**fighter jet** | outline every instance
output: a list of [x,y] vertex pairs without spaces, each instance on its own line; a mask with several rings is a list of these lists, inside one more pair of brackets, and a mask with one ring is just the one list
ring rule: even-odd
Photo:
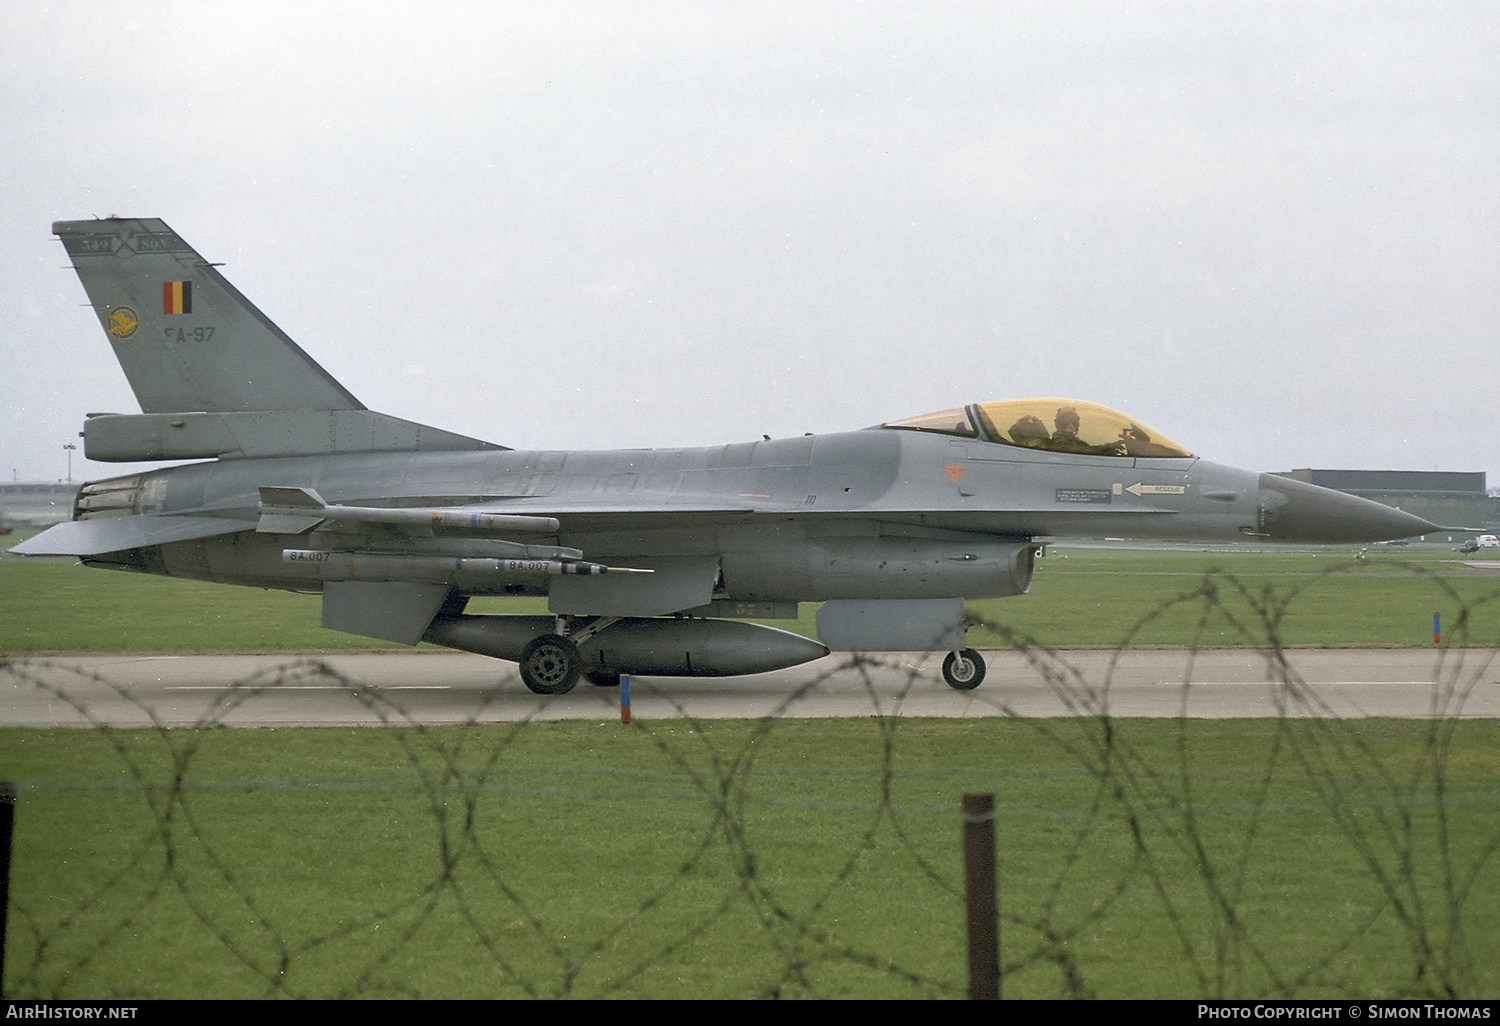
[[[424,641],[518,662],[522,679],[537,694],[567,693],[581,677],[608,684],[621,674],[732,677],[796,665],[838,651],[943,651],[946,683],[966,691],[984,680],[985,661],[965,644],[965,600],[1021,595],[1029,589],[1039,542],[1076,536],[1215,541],[1361,542],[1423,534],[1435,525],[1381,504],[1296,481],[1211,463],[1130,416],[1092,403],[1058,398],[976,402],[841,433],[691,448],[614,451],[522,451],[369,411],[160,219],[110,219],[54,223],[142,412],[89,415],[84,427],[85,454],[95,461],[202,461],[84,484],[71,519],[13,549],[25,555],[74,555],[90,566],[322,595],[323,626],[409,645]],[[545,596],[550,616],[472,615],[465,610],[471,596]],[[794,619],[802,602],[818,603],[817,640],[745,620]]]

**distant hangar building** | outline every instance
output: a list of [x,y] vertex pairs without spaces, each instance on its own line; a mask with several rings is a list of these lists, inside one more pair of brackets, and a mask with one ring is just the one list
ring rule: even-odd
[[72,483],[15,483],[0,486],[0,527],[22,528],[27,527],[40,528],[70,520],[79,485]]
[[1493,529],[1500,520],[1500,499],[1488,495],[1485,472],[1296,469],[1276,475],[1337,490],[1395,507],[1438,524]]

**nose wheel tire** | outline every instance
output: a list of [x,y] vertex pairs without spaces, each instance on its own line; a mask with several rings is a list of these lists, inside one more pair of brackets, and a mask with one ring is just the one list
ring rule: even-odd
[[534,639],[523,649],[519,663],[521,677],[528,688],[538,695],[563,695],[572,690],[578,679],[580,670],[580,660],[577,648],[570,640],[558,634],[546,634]]
[[981,655],[973,649],[965,649],[959,652],[949,652],[942,663],[942,672],[945,682],[954,689],[967,691],[977,688],[984,679],[986,672],[986,665]]

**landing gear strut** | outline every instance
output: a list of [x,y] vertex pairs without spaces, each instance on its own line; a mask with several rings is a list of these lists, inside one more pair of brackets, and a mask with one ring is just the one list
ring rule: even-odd
[[966,649],[948,653],[942,664],[942,672],[945,682],[954,689],[966,691],[976,689],[984,679],[986,672],[986,665],[981,655],[973,649]]

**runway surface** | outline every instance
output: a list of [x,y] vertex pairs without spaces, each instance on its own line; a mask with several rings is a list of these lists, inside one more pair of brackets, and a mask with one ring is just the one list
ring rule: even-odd
[[[633,718],[849,717],[879,715],[962,717],[1094,715],[1217,718],[1291,716],[1500,717],[1500,662],[1497,650],[1318,649],[1286,651],[1284,666],[1270,653],[1248,650],[1059,651],[1050,653],[984,652],[990,672],[980,689],[963,693],[945,686],[938,672],[939,658],[897,653],[859,658],[831,657],[797,668],[750,677],[711,679],[634,678],[630,687]],[[325,726],[619,718],[620,691],[583,682],[567,696],[537,697],[521,684],[512,664],[461,653],[423,651],[326,655],[172,656],[99,655],[0,661],[0,725]]]

